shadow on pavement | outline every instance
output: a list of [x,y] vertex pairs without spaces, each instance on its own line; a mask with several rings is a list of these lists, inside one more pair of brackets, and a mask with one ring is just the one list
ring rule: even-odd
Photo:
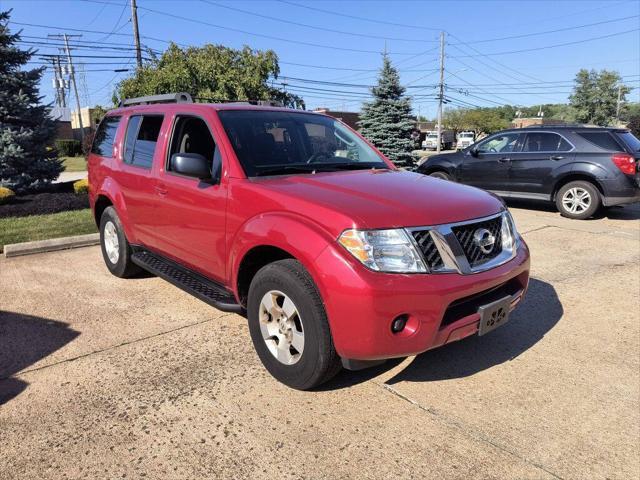
[[[618,206],[603,208],[587,221],[592,221],[606,218],[616,220],[636,220],[640,219],[640,203],[636,203],[630,205]],[[554,204],[549,202],[531,200],[517,199],[504,199],[509,208],[516,208],[549,212],[555,212],[560,218],[560,215],[557,211]]]
[[[515,358],[533,346],[544,337],[547,332],[553,328],[563,315],[563,308],[553,286],[546,282],[531,278],[525,301],[512,313],[509,323],[482,337],[474,336],[418,355],[411,364],[384,383],[393,384],[404,381],[415,382],[423,382],[445,380],[469,376]],[[333,380],[319,388],[325,390],[341,389],[367,381],[393,368],[404,359],[393,359],[377,367],[356,372],[344,371]]]
[[0,310],[0,406],[18,395],[27,387],[28,383],[20,379],[11,376],[34,364],[70,342],[78,336],[79,332],[69,328],[68,324],[44,318]]

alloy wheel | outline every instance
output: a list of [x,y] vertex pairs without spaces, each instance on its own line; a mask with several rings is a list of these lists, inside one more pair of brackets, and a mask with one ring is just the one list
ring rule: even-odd
[[565,192],[562,198],[562,204],[566,211],[572,214],[580,214],[587,210],[591,205],[591,194],[585,189],[578,187],[573,187]]
[[286,365],[292,365],[298,362],[303,354],[304,346],[304,334],[302,321],[297,308],[289,296],[280,291],[272,290],[264,295],[260,303],[259,319],[262,336],[271,354],[280,362]]
[[115,226],[112,221],[107,221],[104,227],[103,235],[104,247],[108,258],[111,263],[115,265],[118,261],[120,252],[118,234]]

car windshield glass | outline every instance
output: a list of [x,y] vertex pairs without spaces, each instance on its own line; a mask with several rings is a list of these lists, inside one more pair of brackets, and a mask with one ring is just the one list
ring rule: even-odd
[[459,137],[464,138],[473,138],[473,134],[463,133],[459,135],[461,136]]
[[376,168],[385,169],[389,167],[376,152],[365,142],[341,123],[329,117],[312,113],[250,110],[224,110],[219,112],[219,116],[236,154],[245,172],[248,177],[274,175],[308,173],[320,171],[335,171],[347,169],[365,169]]
[[437,134],[429,134],[427,137],[427,138],[432,139],[437,139]]
[[617,136],[622,139],[622,140],[626,145],[628,147],[634,152],[640,152],[640,140],[634,136],[632,132],[624,132],[622,133],[617,133]]

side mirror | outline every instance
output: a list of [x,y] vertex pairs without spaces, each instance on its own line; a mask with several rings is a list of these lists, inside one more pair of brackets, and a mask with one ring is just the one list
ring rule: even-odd
[[479,153],[477,149],[478,148],[473,147],[469,150],[469,154],[472,156],[477,158]]
[[202,155],[197,153],[176,153],[171,156],[170,163],[171,170],[177,173],[188,176],[197,178],[203,180],[208,180],[212,178],[209,161]]

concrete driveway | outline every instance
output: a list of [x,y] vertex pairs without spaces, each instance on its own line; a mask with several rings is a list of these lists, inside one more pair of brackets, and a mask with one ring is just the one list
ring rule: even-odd
[[0,260],[0,475],[1,479],[116,478],[200,479],[205,478],[407,478],[628,479],[640,476],[640,207],[613,210],[607,217],[589,221],[569,221],[546,208],[513,204],[516,220],[533,253],[530,293],[509,324],[484,337],[476,337],[415,357],[356,373],[344,372],[319,392],[297,392],[274,381],[262,368],[252,348],[245,318],[219,312],[155,277],[121,281],[107,274],[98,247]]

